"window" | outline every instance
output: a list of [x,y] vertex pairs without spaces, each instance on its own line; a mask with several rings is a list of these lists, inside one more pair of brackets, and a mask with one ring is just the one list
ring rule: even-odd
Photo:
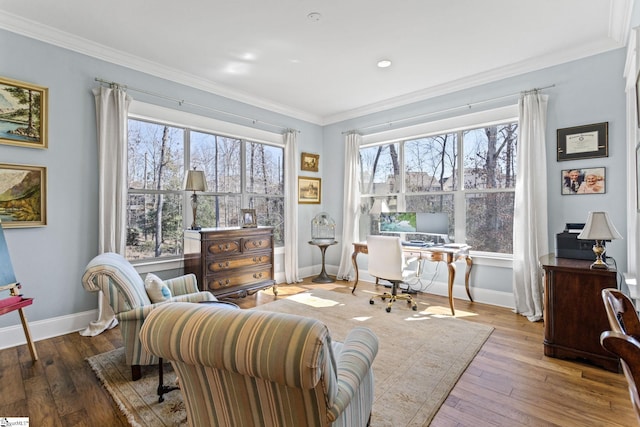
[[396,142],[365,145],[360,149],[362,209],[361,239],[366,239],[366,234],[378,234],[379,214],[384,211],[435,212],[446,212],[449,217],[449,236],[452,241],[467,242],[477,251],[508,254],[512,252],[513,211],[515,188],[518,124],[511,116],[508,120],[465,126],[452,131],[432,132],[423,136],[406,138]]
[[203,227],[228,227],[241,225],[240,214],[242,208],[256,209],[257,224],[273,226],[276,246],[282,246],[284,239],[284,149],[273,142],[251,141],[244,138],[227,136],[213,130],[196,129],[181,125],[174,125],[175,121],[152,120],[131,115],[129,119],[128,156],[127,258],[131,260],[181,256],[183,252],[183,230],[189,226],[191,217],[190,197],[182,188],[186,168],[194,168],[205,171],[207,191],[198,194],[197,223]]

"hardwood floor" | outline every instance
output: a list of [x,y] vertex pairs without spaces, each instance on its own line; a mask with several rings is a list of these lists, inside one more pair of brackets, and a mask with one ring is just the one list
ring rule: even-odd
[[[454,388],[433,421],[431,426],[634,426],[637,422],[630,402],[625,376],[580,363],[549,358],[543,355],[543,324],[530,322],[508,309],[456,299],[456,315],[466,320],[494,326],[494,331]],[[31,426],[122,426],[129,425],[84,359],[91,356],[122,346],[119,330],[115,328],[96,337],[83,337],[76,333],[36,342],[40,360],[33,365],[26,345],[0,351],[0,416],[28,416]],[[269,291],[234,301],[242,307],[247,308],[272,301],[274,297]],[[420,303],[442,308],[442,313],[448,313],[447,298],[421,293],[417,298]],[[318,287],[306,279],[300,286],[279,285],[280,297]],[[350,292],[350,286],[337,286],[336,292]],[[357,289],[374,288],[372,284],[360,283]],[[350,285],[347,281],[335,285]]]

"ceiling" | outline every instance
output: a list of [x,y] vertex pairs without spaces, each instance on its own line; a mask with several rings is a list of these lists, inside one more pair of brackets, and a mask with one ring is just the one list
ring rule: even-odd
[[[131,68],[318,124],[327,124],[435,96],[622,47],[626,43],[633,0],[400,0],[180,0],[116,0],[102,1],[80,0],[0,0],[0,28],[41,40]],[[375,64],[382,59],[392,60],[391,68],[380,69]]]

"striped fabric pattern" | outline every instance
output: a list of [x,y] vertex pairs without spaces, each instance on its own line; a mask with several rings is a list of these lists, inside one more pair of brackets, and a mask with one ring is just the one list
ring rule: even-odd
[[326,326],[317,320],[288,314],[237,309],[221,305],[203,305],[177,303],[162,306],[150,313],[140,332],[141,342],[148,352],[171,361],[179,377],[190,426],[366,426],[373,402],[373,376],[371,365],[377,353],[378,339],[368,328],[355,328],[343,343],[332,343]]
[[140,342],[139,335],[140,330],[148,314],[161,305],[171,302],[188,302],[213,301],[217,299],[209,292],[198,292],[196,276],[191,274],[164,281],[172,292],[173,297],[163,303],[152,304],[146,293],[143,280],[132,265],[121,255],[114,253],[104,253],[97,256],[88,263],[82,278],[82,283],[85,290],[92,292],[102,291],[107,298],[120,324],[120,328],[124,343],[126,360],[127,365],[148,365],[158,363],[158,357],[145,351]]

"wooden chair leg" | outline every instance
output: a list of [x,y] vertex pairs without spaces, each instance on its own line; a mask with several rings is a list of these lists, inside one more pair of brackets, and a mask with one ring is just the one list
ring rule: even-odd
[[19,313],[24,332],[27,342],[28,347],[31,355],[31,357],[34,362],[38,360],[37,352],[33,341],[31,335],[29,326],[26,317],[22,308],[18,310]]
[[141,366],[139,365],[133,365],[131,366],[132,380],[134,381],[139,380],[141,377]]

